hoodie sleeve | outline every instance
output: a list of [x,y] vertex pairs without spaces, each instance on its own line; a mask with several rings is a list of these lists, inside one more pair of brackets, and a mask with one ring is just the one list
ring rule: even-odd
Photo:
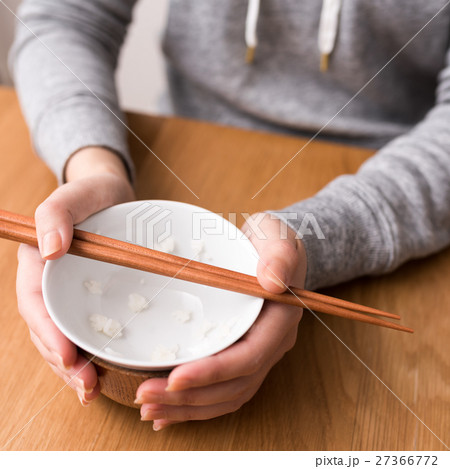
[[393,270],[408,260],[429,255],[442,249],[450,244],[450,74],[449,57],[447,57],[447,67],[439,74],[436,103],[423,120],[408,133],[393,140],[362,165],[356,175],[344,175],[334,180],[313,197],[297,203],[280,211],[270,212],[283,220],[303,238],[308,259],[307,288],[315,289],[343,282],[361,276],[382,274]]
[[88,146],[99,146],[108,148],[123,158],[132,179],[134,169],[129,155],[126,130],[122,122],[124,117],[119,107],[114,78],[119,52],[132,16],[132,10],[136,0],[24,0],[19,8],[15,39],[9,58],[16,88],[25,118],[30,129],[35,152],[45,161],[61,182],[66,161],[75,151]]

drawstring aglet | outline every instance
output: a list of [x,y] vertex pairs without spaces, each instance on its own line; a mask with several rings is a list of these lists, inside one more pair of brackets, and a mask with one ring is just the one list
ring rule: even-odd
[[321,72],[325,72],[328,70],[329,58],[329,54],[323,53],[322,52],[320,59],[320,70]]
[[254,58],[256,46],[247,46],[246,55],[246,63],[250,64],[254,62]]

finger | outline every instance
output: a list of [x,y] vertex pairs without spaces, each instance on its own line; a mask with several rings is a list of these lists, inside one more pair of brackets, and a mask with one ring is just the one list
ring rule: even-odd
[[196,387],[209,385],[256,373],[276,353],[288,331],[297,326],[300,319],[302,310],[296,307],[273,303],[266,303],[256,322],[242,339],[225,350],[215,355],[176,367],[170,374],[168,380],[167,391],[177,391]]
[[254,384],[255,377],[251,375],[207,386],[179,391],[166,391],[167,384],[167,380],[157,379],[151,379],[146,381],[139,386],[135,403],[140,404],[150,403],[182,406],[180,405],[199,406],[211,405],[238,399],[247,392]]
[[[62,372],[51,364],[49,364],[54,373],[60,377],[64,381],[66,385],[73,389],[77,394],[81,404],[84,406],[88,405],[99,396],[100,392],[100,385],[98,384],[91,390],[86,390],[81,386],[79,386],[75,379]],[[63,386],[59,392],[64,388]]]
[[62,378],[73,388],[82,392],[87,395],[92,395],[92,394],[97,386],[98,381],[95,366],[84,357],[80,355],[78,356],[75,365],[68,370],[64,369],[59,366],[58,360],[55,360],[54,354],[45,347],[40,340],[39,337],[30,330],[30,336],[33,343],[43,357],[49,364],[58,376]]
[[155,419],[153,423],[153,430],[155,431],[159,431],[172,425],[179,423],[181,423],[181,421],[177,421],[164,419]]
[[48,349],[40,340],[38,336],[30,329],[30,337],[33,344],[44,359],[48,363],[59,369],[62,374],[66,374],[70,368],[63,367],[61,361],[57,355],[53,352]]
[[[252,398],[261,385],[270,368],[269,366],[266,370],[261,371],[256,375],[252,377],[251,386],[239,386],[243,383],[236,383],[238,389],[242,390],[233,398],[229,395],[227,399],[200,406],[186,404],[184,405],[172,405],[153,403],[143,404],[141,408],[141,416],[142,420],[164,420],[177,421],[202,420],[214,418],[237,410]],[[227,389],[227,384],[222,383],[215,386],[217,388]],[[214,386],[208,386],[205,390],[206,394]],[[181,393],[187,395],[186,391]]]
[[256,214],[251,217],[243,228],[248,234],[250,240],[257,250],[259,258],[257,269],[257,277],[262,287],[272,292],[277,293],[285,291],[288,285],[292,285],[298,267],[300,263],[297,240],[295,238],[295,233],[291,230],[282,222],[278,219],[272,219],[268,214],[258,223],[258,227],[253,227],[249,222],[261,219],[261,214]]
[[167,379],[159,378],[150,379],[141,384],[137,391],[137,398],[135,403],[140,404],[152,403],[155,404],[163,404],[175,406],[203,406],[238,400],[246,396],[251,397],[259,387],[270,369],[282,358],[285,352],[291,348],[295,344],[297,333],[297,328],[288,331],[283,341],[283,347],[280,346],[275,353],[256,374],[245,376],[227,381],[206,386],[177,391],[166,391],[167,383]]
[[77,358],[77,353],[76,348],[58,329],[49,316],[43,300],[41,283],[44,264],[37,249],[26,245],[21,245],[18,254],[19,261],[16,284],[19,311],[28,326],[40,340],[47,349],[53,352],[60,362],[61,368],[70,368],[75,362]]
[[[168,402],[156,402],[144,403],[141,407],[141,420],[154,420],[154,429],[159,430],[174,423],[178,423],[182,421],[211,419],[237,410],[252,398],[258,390],[272,366],[281,359],[286,350],[282,350],[258,373],[254,375],[249,380],[247,377],[198,389],[188,390],[177,392],[161,393],[162,398],[168,398]],[[289,348],[295,343],[296,335],[295,331],[290,331],[287,335],[286,341],[290,343]],[[217,403],[213,400],[219,396]],[[199,405],[199,401],[205,404]]]
[[164,420],[177,421],[206,420],[221,416],[238,410],[245,402],[237,401],[232,401],[209,406],[196,407],[188,406],[166,406],[158,404],[144,404],[141,409],[141,420],[145,421],[154,420]]
[[71,182],[59,187],[38,207],[35,213],[36,228],[40,253],[44,259],[56,259],[68,251],[73,235],[73,225],[82,221],[91,215],[105,208],[128,199],[132,192],[126,192],[124,186],[129,187],[119,176],[111,174],[105,174],[100,176],[90,177]]
[[77,359],[74,365],[66,374],[79,386],[88,394],[92,394],[96,390],[98,382],[97,374],[96,369],[92,362],[80,354],[78,354]]

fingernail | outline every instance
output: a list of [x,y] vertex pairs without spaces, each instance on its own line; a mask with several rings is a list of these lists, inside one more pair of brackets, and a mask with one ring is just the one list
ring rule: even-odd
[[77,377],[75,377],[74,376],[73,381],[76,387],[82,391],[85,395],[87,395],[91,394],[94,390],[94,388],[91,388],[87,389],[84,381],[81,379]]
[[187,380],[181,380],[180,379],[173,381],[174,382],[169,381],[168,385],[165,389],[165,391],[171,392],[175,391],[179,391],[188,389],[191,387],[191,383]]
[[286,285],[284,284],[283,279],[278,278],[269,268],[270,267],[267,267],[265,273],[266,277],[273,283],[279,287],[283,289],[286,289]]
[[85,407],[90,406],[88,405],[92,402],[90,401],[86,401],[81,395],[77,393],[77,395],[79,399],[82,406]]
[[156,404],[161,402],[161,400],[158,394],[154,394],[150,392],[144,392],[137,395],[135,400],[134,401],[135,404],[154,403]]
[[142,415],[141,416],[141,421],[146,421],[153,420],[153,416],[151,411],[147,411]]
[[57,353],[58,352],[53,352],[53,355],[56,362],[57,366],[60,370],[64,372],[69,371],[72,369],[72,366],[66,366],[64,363],[62,356]]
[[46,258],[52,255],[61,250],[62,246],[62,241],[60,233],[56,230],[52,230],[44,235],[42,243],[42,258]]
[[162,403],[163,401],[162,397],[158,394],[150,392],[145,392],[138,394],[134,402],[135,404],[152,403]]
[[155,431],[159,431],[168,427],[174,424],[174,422],[167,422],[163,423],[157,420],[153,422],[153,430]]
[[165,411],[161,410],[154,409],[150,409],[145,412],[144,413],[141,418],[142,421],[154,420],[167,418],[166,413]]
[[92,403],[95,399],[96,398],[89,395],[92,394],[93,390],[90,390],[86,391],[82,388],[77,387],[76,385],[75,389],[79,398],[79,399],[83,406],[86,406]]

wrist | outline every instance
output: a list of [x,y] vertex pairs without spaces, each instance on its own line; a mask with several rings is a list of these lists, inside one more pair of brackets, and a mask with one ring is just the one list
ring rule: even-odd
[[126,180],[129,184],[129,177],[127,169],[122,159],[115,153],[107,148],[99,147],[86,147],[75,152],[69,159],[66,164],[64,171],[64,181],[69,182],[88,177],[97,175],[110,174],[115,175]]

